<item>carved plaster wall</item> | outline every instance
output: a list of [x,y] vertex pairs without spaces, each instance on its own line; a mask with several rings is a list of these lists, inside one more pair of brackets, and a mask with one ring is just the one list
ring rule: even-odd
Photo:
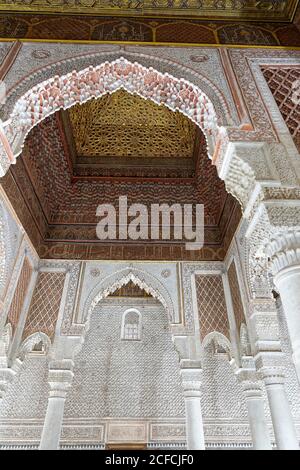
[[[164,308],[158,301],[151,299],[124,299],[103,300],[95,307],[91,315],[89,332],[87,332],[82,350],[76,357],[72,389],[67,399],[65,416],[75,418],[79,416],[84,417],[128,417],[132,418],[149,417],[184,417],[184,405],[179,374],[179,361],[173,345],[168,323],[168,318]],[[141,341],[127,341],[121,339],[122,314],[129,308],[137,308],[141,313],[142,330]]]

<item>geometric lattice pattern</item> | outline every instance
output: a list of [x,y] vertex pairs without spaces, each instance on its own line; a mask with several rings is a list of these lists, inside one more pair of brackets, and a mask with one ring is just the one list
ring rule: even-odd
[[246,323],[243,306],[241,297],[239,284],[236,269],[235,262],[233,261],[230,266],[228,270],[228,277],[230,288],[233,306],[234,313],[235,317],[236,325],[238,333],[240,333],[240,328],[243,322],[245,325]]
[[89,157],[137,157],[148,158],[177,157],[190,158],[193,153],[196,130],[196,125],[182,114],[177,111],[173,112],[168,108],[144,99],[136,95],[132,95],[124,90],[119,90],[112,94],[108,94],[100,98],[91,100],[83,104],[77,104],[69,109],[69,115],[78,156]]
[[[164,306],[152,299],[107,299],[96,306],[90,318],[90,327],[86,335],[82,349],[76,357],[73,383],[67,397],[64,418],[151,418],[167,417],[171,418],[184,417],[184,404],[183,393],[180,381],[180,369],[177,355],[172,340],[168,325],[168,319]],[[123,314],[126,309],[134,307],[143,313],[143,325],[141,341],[121,341],[120,334]]]
[[32,272],[32,268],[30,263],[27,257],[25,257],[21,271],[14,294],[9,310],[8,316],[6,321],[11,324],[12,328],[13,335],[18,324],[21,312],[23,305],[27,292],[31,277]]
[[218,275],[197,275],[195,276],[200,328],[200,334],[202,340],[210,333],[215,331],[221,333],[227,337],[229,336],[229,327],[225,297],[222,279],[222,277]]
[[277,104],[297,147],[300,153],[300,67],[277,67],[268,66],[261,69]]
[[23,339],[36,332],[42,332],[48,335],[50,339],[54,336],[56,322],[58,317],[59,310],[64,286],[65,277],[65,273],[57,272],[42,272],[39,275],[33,296],[23,333]]

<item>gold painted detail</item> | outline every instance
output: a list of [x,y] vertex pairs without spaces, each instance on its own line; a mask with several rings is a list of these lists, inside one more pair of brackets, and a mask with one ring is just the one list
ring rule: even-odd
[[200,18],[216,17],[222,19],[235,19],[269,21],[273,20],[284,21],[291,21],[299,1],[300,0],[184,0],[8,0],[0,2],[0,10],[42,13],[52,13],[106,15],[128,15],[141,16],[145,15],[160,16],[172,16],[177,17],[192,16]]
[[196,126],[189,119],[178,112],[173,112],[166,107],[158,105],[150,101],[129,93],[122,89],[112,94],[108,94],[100,98],[91,100],[82,105],[78,104],[69,109],[70,121],[76,148],[77,155],[81,157],[133,157],[156,158],[166,157],[191,158],[193,154],[196,131]]
[[135,297],[142,298],[151,298],[152,296],[131,281],[129,281],[126,285],[121,287],[111,294],[110,294],[108,298],[113,297],[124,297],[137,298]]

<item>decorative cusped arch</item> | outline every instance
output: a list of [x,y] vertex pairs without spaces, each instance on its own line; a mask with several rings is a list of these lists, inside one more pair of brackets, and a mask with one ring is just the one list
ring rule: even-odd
[[212,101],[199,87],[182,78],[178,79],[167,73],[159,72],[151,67],[147,68],[136,62],[131,62],[123,57],[121,57],[111,62],[105,62],[96,66],[90,66],[80,71],[74,71],[62,76],[55,76],[40,83],[28,91],[15,103],[6,132],[15,156],[20,153],[26,137],[32,128],[48,116],[61,109],[66,109],[78,103],[83,103],[91,99],[100,97],[108,93],[112,93],[122,88],[128,92],[137,94],[145,99],[149,99],[157,104],[166,106],[173,111],[178,111],[184,114],[199,126],[205,134],[209,144],[216,141],[219,130],[218,119]]
[[204,351],[207,348],[211,345],[215,346],[214,347],[218,346],[222,348],[228,354],[228,358],[232,359],[233,355],[232,345],[231,343],[226,336],[218,332],[214,331],[206,335],[202,342],[202,347]]
[[84,305],[82,322],[88,322],[93,311],[96,305],[103,299],[131,281],[136,285],[161,302],[161,304],[165,307],[170,323],[174,324],[176,321],[174,306],[170,294],[166,288],[157,278],[150,274],[137,268],[125,268],[108,276],[101,281],[92,289],[87,298]]
[[23,361],[27,355],[33,351],[34,347],[40,343],[42,343],[43,347],[43,355],[47,355],[51,347],[51,341],[50,339],[45,333],[41,332],[36,332],[26,338],[21,345],[20,348],[18,352],[18,356],[21,361]]

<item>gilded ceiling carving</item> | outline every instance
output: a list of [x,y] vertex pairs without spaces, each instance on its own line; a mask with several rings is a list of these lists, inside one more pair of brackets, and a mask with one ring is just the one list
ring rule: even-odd
[[7,0],[0,2],[0,10],[11,11],[50,13],[65,13],[70,14],[75,13],[100,15],[122,15],[126,14],[135,16],[139,16],[143,15],[179,17],[192,16],[204,18],[210,17],[214,17],[222,19],[238,19],[242,18],[248,20],[254,19],[263,21],[272,20],[291,21],[299,0],[183,0],[134,0]]
[[134,93],[157,104],[163,104],[173,111],[178,111],[187,116],[208,136],[216,135],[219,131],[219,126],[216,112],[212,102],[200,89],[184,79],[178,79],[168,74],[164,74],[142,66],[136,62],[132,63],[123,57],[121,57],[111,63],[105,62],[95,67],[91,66],[79,72],[74,71],[66,75],[56,76],[39,84],[22,96],[15,105],[7,131],[7,137],[10,144],[18,138],[19,144],[14,155],[20,154],[25,137],[34,126],[52,113],[61,109],[67,109],[78,103],[83,103],[95,98],[124,89],[130,93]]
[[119,90],[112,94],[108,94],[96,100],[91,100],[81,105],[77,104],[68,111],[74,140],[78,156],[89,157],[99,156],[159,158],[164,157],[175,157],[188,158],[192,157],[197,126],[181,113],[172,111],[164,106],[160,106],[150,101],[129,93],[124,90]]
[[[22,156],[17,159],[17,164],[11,166],[9,171],[2,181],[3,186],[25,228],[41,257],[50,258],[127,259],[191,259],[190,253],[195,256],[194,252],[186,252],[183,244],[172,242],[164,244],[147,243],[133,244],[102,244],[96,237],[96,206],[102,202],[117,204],[119,195],[127,194],[131,203],[143,201],[147,206],[152,203],[205,203],[205,219],[207,224],[205,248],[196,253],[198,259],[224,259],[226,248],[232,237],[231,229],[235,230],[240,218],[240,211],[237,203],[231,196],[226,194],[224,183],[218,178],[216,169],[211,163],[205,151],[204,136],[202,132],[202,145],[198,153],[195,175],[187,181],[179,179],[175,181],[167,177],[167,172],[161,167],[154,180],[146,179],[146,170],[141,169],[144,178],[142,182],[139,177],[133,177],[129,180],[122,175],[112,184],[110,180],[82,176],[75,181],[67,156],[67,148],[64,144],[63,134],[58,125],[57,115],[53,114],[37,125],[28,136]],[[169,159],[161,159],[166,162],[165,167],[169,164]],[[112,171],[107,163],[107,171]]]

